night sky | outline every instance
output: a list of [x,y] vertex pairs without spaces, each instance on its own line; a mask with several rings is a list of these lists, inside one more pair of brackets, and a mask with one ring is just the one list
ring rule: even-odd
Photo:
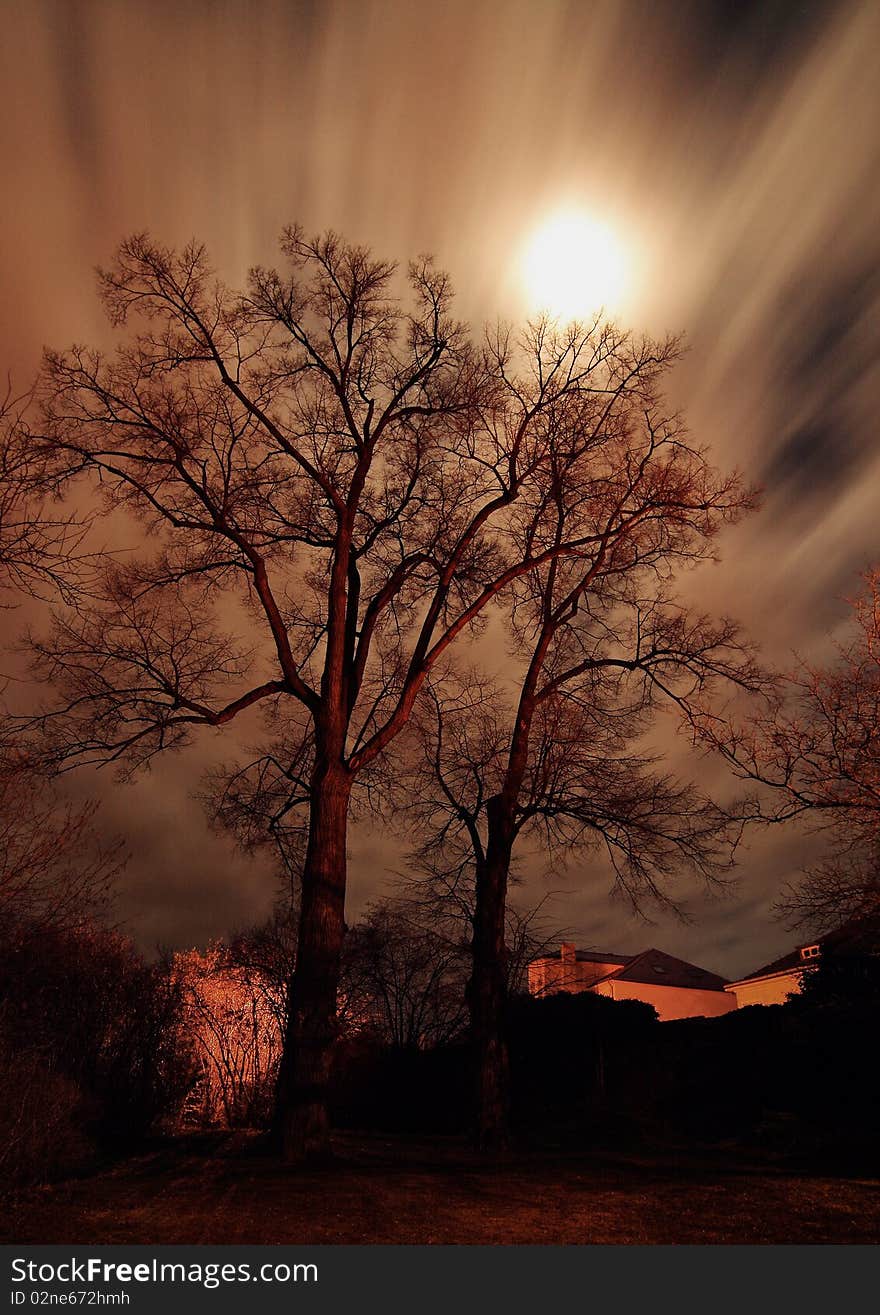
[[[766,489],[762,510],[724,538],[722,565],[704,570],[691,588],[707,605],[738,615],[774,661],[829,655],[859,569],[878,558],[878,371],[880,187],[880,4],[781,0],[466,0],[314,1],[30,0],[3,6],[0,139],[4,171],[0,367],[23,385],[34,376],[42,345],[111,341],[94,292],[93,270],[130,231],[148,229],[164,243],[204,239],[222,276],[236,285],[251,264],[272,262],[281,225],[298,220],[311,232],[331,227],[393,259],[431,250],[454,277],[460,314],[474,323],[528,313],[521,258],[531,234],[560,209],[582,209],[614,233],[626,256],[628,277],[609,311],[638,331],[684,331],[691,349],[669,382],[673,404],[685,410],[692,433]],[[208,833],[193,791],[200,766],[231,750],[215,733],[128,786],[82,772],[69,788],[104,797],[104,824],[126,834],[133,852],[119,911],[143,946],[193,944],[262,916],[273,897],[271,865],[243,858]],[[653,944],[730,976],[758,967],[793,939],[769,912],[782,887],[816,851],[815,843],[788,831],[754,836],[742,853],[736,889],[722,900],[689,899],[690,926],[666,918],[647,928],[608,900],[609,877],[598,864],[580,863],[548,880],[533,874],[524,898],[561,890],[551,913],[582,944],[629,953]],[[400,853],[363,825],[352,836],[349,915],[382,889]]]

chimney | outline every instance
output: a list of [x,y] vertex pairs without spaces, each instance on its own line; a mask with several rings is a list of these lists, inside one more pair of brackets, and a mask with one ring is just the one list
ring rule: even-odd
[[560,959],[563,964],[572,964],[576,962],[576,955],[577,953],[575,944],[571,943],[563,942],[560,947]]

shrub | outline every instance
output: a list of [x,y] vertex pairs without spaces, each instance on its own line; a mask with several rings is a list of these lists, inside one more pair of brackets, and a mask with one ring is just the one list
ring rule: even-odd
[[[116,1146],[135,1142],[174,1119],[192,1078],[192,1064],[175,1031],[180,999],[172,979],[162,964],[147,964],[128,939],[95,926],[72,930],[50,929],[8,937],[0,948],[0,997],[3,1003],[4,1040],[7,1051],[37,1091],[59,1089],[59,1109],[66,1109],[85,1137],[99,1145]],[[51,1098],[46,1094],[33,1100],[32,1119],[45,1121],[44,1132],[38,1136],[36,1122],[32,1123],[31,1139],[51,1141],[57,1113]]]
[[0,1030],[0,1184],[8,1189],[57,1177],[81,1167],[89,1160],[94,1148],[82,1130],[84,1098],[81,1090],[75,1082],[52,1069],[46,1057],[34,1049],[16,1050]]

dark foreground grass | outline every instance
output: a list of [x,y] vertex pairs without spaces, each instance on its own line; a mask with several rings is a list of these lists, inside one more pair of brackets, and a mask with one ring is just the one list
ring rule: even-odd
[[257,1137],[238,1134],[180,1140],[92,1176],[25,1192],[0,1211],[0,1240],[22,1243],[161,1244],[186,1243],[326,1243],[463,1244],[864,1243],[880,1238],[880,1183],[877,1179],[833,1178],[743,1162],[732,1156],[631,1156],[578,1153],[526,1153],[489,1167],[459,1143],[345,1134],[338,1138],[335,1159],[327,1166],[285,1169],[267,1155]]

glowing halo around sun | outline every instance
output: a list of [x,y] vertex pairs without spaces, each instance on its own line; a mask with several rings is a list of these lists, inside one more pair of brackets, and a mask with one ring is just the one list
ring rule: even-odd
[[628,264],[622,244],[612,229],[585,213],[565,210],[554,215],[535,231],[525,245],[522,260],[522,276],[525,292],[531,309],[546,312],[561,320],[582,319],[601,308],[613,313],[626,295],[628,280]]

